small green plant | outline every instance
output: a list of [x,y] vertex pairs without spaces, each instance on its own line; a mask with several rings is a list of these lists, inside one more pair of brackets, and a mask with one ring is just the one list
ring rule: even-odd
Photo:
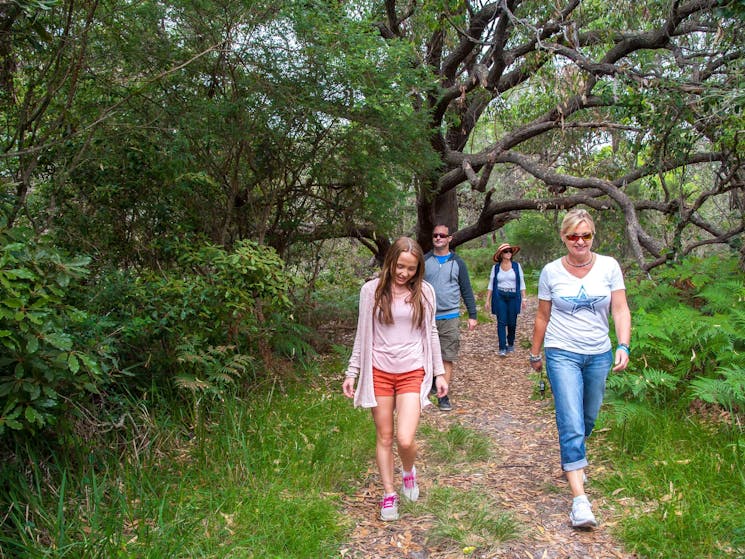
[[416,509],[435,516],[435,522],[428,535],[428,540],[437,545],[456,549],[472,548],[472,550],[488,551],[500,543],[515,538],[518,534],[517,523],[511,515],[505,512],[501,512],[498,503],[488,496],[488,492],[476,489],[464,490],[460,488],[444,486],[432,486],[427,497]]
[[697,378],[691,382],[691,392],[692,396],[710,404],[716,404],[725,408],[728,412],[733,413],[743,409],[743,402],[745,402],[745,370],[741,367],[724,367],[719,370],[720,377],[714,379],[710,378]]
[[470,463],[481,461],[488,459],[492,455],[491,442],[487,436],[471,429],[466,428],[459,424],[455,424],[445,431],[439,431],[428,425],[422,425],[421,431],[428,441],[429,455],[436,461],[449,464]]
[[236,353],[235,346],[209,346],[199,335],[185,340],[176,347],[177,361],[180,367],[174,378],[174,385],[191,395],[193,414],[192,422],[196,434],[200,437],[200,443],[204,434],[204,418],[207,408],[222,401],[228,389],[235,389],[237,381],[253,375],[254,359],[247,355]]

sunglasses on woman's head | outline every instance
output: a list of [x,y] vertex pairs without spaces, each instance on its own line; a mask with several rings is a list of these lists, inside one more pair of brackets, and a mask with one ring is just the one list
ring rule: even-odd
[[593,238],[593,233],[586,233],[584,234],[570,234],[566,235],[566,238],[570,241],[575,242],[581,239],[585,241],[591,241]]

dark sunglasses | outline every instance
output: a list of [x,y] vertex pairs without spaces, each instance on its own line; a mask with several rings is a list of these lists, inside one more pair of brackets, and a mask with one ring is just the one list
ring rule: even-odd
[[501,252],[503,253],[508,253],[512,254],[513,252],[513,250],[511,249],[506,249]]
[[450,236],[449,234],[433,233],[433,238],[447,238]]
[[570,241],[575,242],[581,239],[585,241],[591,241],[593,238],[593,233],[586,233],[584,234],[570,234],[566,235],[566,238]]

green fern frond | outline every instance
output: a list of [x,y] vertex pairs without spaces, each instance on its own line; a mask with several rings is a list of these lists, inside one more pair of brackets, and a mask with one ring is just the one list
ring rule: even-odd
[[700,292],[702,298],[706,300],[706,304],[702,307],[702,311],[712,314],[720,313],[724,312],[728,313],[732,309],[742,305],[745,300],[745,284],[741,279],[736,278],[728,280],[713,282],[705,286]]
[[[731,310],[731,319],[739,332],[745,332],[745,296],[742,302],[736,307]],[[745,336],[741,336],[741,339],[745,337]]]
[[717,372],[721,375],[717,378],[705,378],[701,377],[693,380],[690,384],[691,392],[692,397],[700,399],[708,403],[721,405],[729,409],[736,409],[741,410],[745,409],[745,369],[738,367],[727,367]]
[[252,356],[236,353],[236,345],[204,345],[204,341],[198,337],[191,337],[183,340],[176,348],[176,361],[184,366],[184,370],[175,377],[174,382],[177,387],[195,393],[209,394],[220,397],[227,388],[251,371],[255,361]]
[[674,397],[680,390],[680,378],[661,370],[648,368],[637,374],[629,373],[618,375],[611,375],[607,382],[607,388],[611,397],[618,400],[661,403]]
[[620,425],[642,418],[653,417],[652,411],[647,404],[632,401],[615,399],[611,397],[606,400],[604,415],[613,423]]
[[174,377],[174,382],[176,386],[194,393],[207,391],[212,388],[212,384],[191,374],[179,374]]

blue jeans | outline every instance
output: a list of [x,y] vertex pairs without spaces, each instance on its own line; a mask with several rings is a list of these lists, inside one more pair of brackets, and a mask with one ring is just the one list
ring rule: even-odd
[[507,292],[499,290],[492,295],[495,299],[497,323],[497,330],[499,342],[499,349],[503,350],[514,345],[516,330],[516,322],[519,309],[517,295],[515,292]]
[[613,354],[610,350],[602,354],[594,355],[584,355],[556,348],[545,348],[546,369],[554,399],[556,420],[559,436],[562,470],[571,471],[586,467],[588,463],[586,458],[585,439],[591,434],[603,400],[605,385],[613,360]]

